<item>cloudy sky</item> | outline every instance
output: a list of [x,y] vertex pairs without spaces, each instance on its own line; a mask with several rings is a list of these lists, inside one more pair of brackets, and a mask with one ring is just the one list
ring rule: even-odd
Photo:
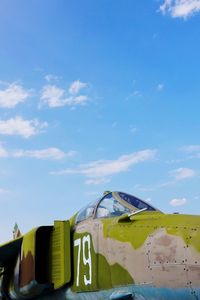
[[1,242],[11,238],[13,226],[16,220],[23,233],[35,226],[52,223],[54,219],[66,219],[87,203],[102,195],[104,190],[119,190],[128,192],[148,201],[165,212],[180,212],[192,214],[200,213],[200,73],[200,0],[94,0],[42,0],[2,0],[0,4],[0,202],[1,206],[0,221],[1,226],[0,237]]

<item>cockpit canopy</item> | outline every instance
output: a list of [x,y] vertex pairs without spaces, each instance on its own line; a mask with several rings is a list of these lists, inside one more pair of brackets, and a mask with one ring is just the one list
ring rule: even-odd
[[130,213],[146,208],[147,211],[159,211],[159,210],[142,200],[134,196],[121,192],[107,192],[103,197],[91,203],[79,211],[76,217],[76,223],[78,223],[91,217],[94,218],[100,218],[117,217],[122,215],[126,213]]

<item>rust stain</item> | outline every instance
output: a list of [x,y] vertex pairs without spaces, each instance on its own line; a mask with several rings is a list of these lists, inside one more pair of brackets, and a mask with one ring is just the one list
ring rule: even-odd
[[159,245],[167,247],[169,247],[173,240],[174,239],[166,235],[164,235],[156,239],[156,244]]
[[20,288],[21,288],[25,286],[31,282],[31,281],[35,279],[35,264],[33,256],[31,252],[29,251],[26,256],[25,258],[24,253],[23,251],[23,254],[20,265],[20,282],[19,284]]
[[159,264],[170,263],[175,262],[176,248],[177,247],[173,247],[169,248],[166,248],[166,250],[164,253],[163,250],[158,252],[155,252],[155,261],[161,263]]

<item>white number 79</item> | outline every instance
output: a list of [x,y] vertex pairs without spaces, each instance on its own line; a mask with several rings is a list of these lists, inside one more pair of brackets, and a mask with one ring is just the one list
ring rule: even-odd
[[[88,264],[88,276],[86,276],[85,273],[83,278],[84,280],[84,284],[87,285],[91,284],[92,282],[92,270],[91,251],[91,244],[90,235],[89,235],[82,237],[82,244],[81,242],[81,238],[75,240],[74,243],[74,247],[78,247],[78,254],[77,267],[77,271],[76,286],[79,286],[80,280],[80,268],[81,252],[81,248],[83,249],[82,251],[83,263],[86,267]],[[88,250],[86,256],[86,249]]]

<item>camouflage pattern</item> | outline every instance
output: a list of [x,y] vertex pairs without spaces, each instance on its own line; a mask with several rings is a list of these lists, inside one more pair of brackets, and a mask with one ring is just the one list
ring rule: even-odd
[[[54,224],[50,231],[41,231],[42,236],[49,234],[49,247],[46,247],[47,267],[45,282],[39,282],[35,273],[37,261],[36,254],[37,250],[35,235],[37,229],[24,236],[21,249],[21,260],[17,259],[14,268],[9,271],[9,291],[7,295],[12,299],[62,300],[119,299],[154,300],[177,300],[182,299],[187,300],[200,299],[200,216],[172,214],[165,214],[155,209],[140,212],[136,214],[97,218],[98,202],[93,213],[77,223],[78,214],[72,217],[69,223],[58,222]],[[20,288],[34,284],[34,288],[30,287],[24,294],[16,289],[17,283]],[[6,279],[1,277],[2,293],[6,291]],[[112,193],[121,203],[125,205],[123,198],[121,202],[118,194]],[[0,266],[1,264],[1,249],[0,247]],[[1,299],[6,299],[2,294]]]

